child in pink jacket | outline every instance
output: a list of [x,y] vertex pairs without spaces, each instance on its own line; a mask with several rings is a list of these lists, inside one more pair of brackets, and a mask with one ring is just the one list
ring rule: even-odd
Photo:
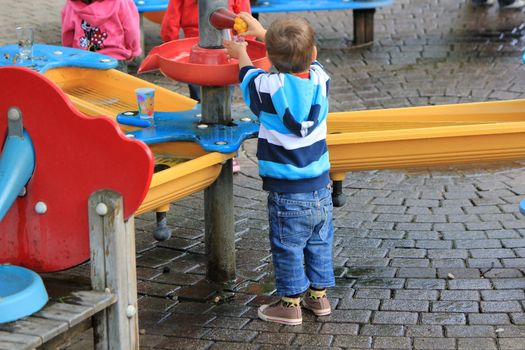
[[68,0],[61,12],[62,22],[62,45],[92,51],[110,56],[120,61],[119,66],[122,70],[127,71],[127,61],[141,54],[140,39],[139,15],[133,0]]

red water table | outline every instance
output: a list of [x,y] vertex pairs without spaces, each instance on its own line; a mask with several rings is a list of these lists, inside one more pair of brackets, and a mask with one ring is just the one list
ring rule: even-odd
[[[199,46],[199,38],[187,38],[169,42],[152,49],[139,68],[138,72],[141,73],[159,69],[167,77],[178,81],[206,86],[219,86],[235,84],[239,83],[239,68],[237,59],[229,58],[225,48],[203,48]],[[224,8],[219,8],[211,14],[209,20],[211,25],[220,30],[228,30],[235,27],[238,32],[246,31],[246,23],[230,11]],[[249,39],[244,39],[247,43],[247,53],[256,67],[268,70],[271,65],[266,55],[266,49],[264,43]]]
[[0,97],[0,140],[6,140],[8,111],[16,107],[22,116],[24,130],[31,138],[34,149],[34,172],[25,186],[25,192],[15,200],[0,223],[0,262],[21,265],[42,273],[69,268],[89,259],[88,199],[92,193],[102,189],[109,189],[120,193],[124,200],[124,215],[127,220],[136,210],[148,192],[153,170],[153,157],[150,150],[144,143],[127,138],[120,130],[116,122],[108,118],[90,118],[79,112],[59,88],[42,75],[24,68],[0,68],[0,79],[6,87]]

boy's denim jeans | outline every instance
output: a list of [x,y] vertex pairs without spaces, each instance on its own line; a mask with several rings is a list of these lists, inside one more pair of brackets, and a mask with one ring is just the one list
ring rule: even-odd
[[299,294],[307,290],[310,285],[317,288],[334,287],[335,281],[332,264],[332,253],[333,233],[332,212],[333,208],[330,188],[324,188],[316,191],[305,193],[285,193],[269,192],[268,199],[268,208],[270,228],[270,240],[276,279],[277,294],[289,296]]

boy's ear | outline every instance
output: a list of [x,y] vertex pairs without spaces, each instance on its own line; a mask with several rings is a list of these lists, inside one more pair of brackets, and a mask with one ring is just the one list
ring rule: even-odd
[[317,58],[317,49],[315,45],[314,46],[312,52],[312,61],[315,61]]

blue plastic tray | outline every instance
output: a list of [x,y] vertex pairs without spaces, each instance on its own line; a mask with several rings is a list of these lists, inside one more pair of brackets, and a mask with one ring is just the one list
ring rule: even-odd
[[82,68],[105,69],[115,68],[118,64],[117,60],[112,57],[88,51],[66,47],[42,44],[37,44],[33,45],[33,60],[22,60],[18,59],[18,45],[13,44],[0,47],[0,66],[21,66],[29,68],[42,73],[50,69],[60,67],[77,67]]
[[117,117],[118,123],[144,128],[127,133],[127,135],[144,142],[149,145],[174,141],[192,141],[198,143],[205,151],[214,152],[228,153],[237,151],[244,140],[249,138],[253,138],[257,136],[259,128],[259,124],[255,115],[245,107],[232,108],[232,122],[229,126],[217,124],[205,124],[201,123],[201,107],[198,103],[193,109],[179,112],[154,112],[154,120],[144,120],[139,118],[136,111],[131,111],[120,113]]
[[11,322],[30,315],[40,310],[48,302],[48,295],[46,291],[42,280],[40,276],[31,270],[22,267],[11,265],[0,265],[0,323],[4,323]]

